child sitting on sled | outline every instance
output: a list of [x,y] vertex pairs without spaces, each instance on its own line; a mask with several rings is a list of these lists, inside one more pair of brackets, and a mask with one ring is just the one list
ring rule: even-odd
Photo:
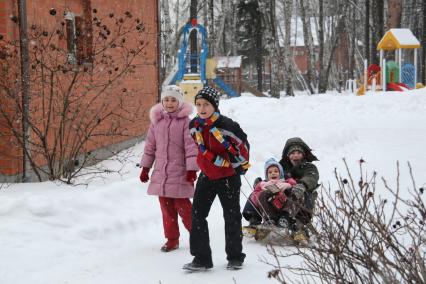
[[291,184],[290,188],[287,184],[271,190],[265,187],[266,190],[261,190],[259,197],[251,197],[244,208],[243,215],[250,223],[253,226],[260,224],[264,220],[268,223],[282,227],[286,227],[292,231],[293,240],[299,243],[307,243],[308,239],[307,226],[311,221],[316,200],[319,175],[317,168],[312,162],[318,160],[308,145],[300,137],[294,137],[287,140],[282,153],[282,158],[279,163],[279,168],[283,174],[283,178],[287,178],[286,183]]
[[286,197],[284,192],[290,190],[297,183],[293,178],[284,179],[284,171],[280,163],[273,158],[269,158],[265,163],[264,170],[265,168],[265,180],[263,181],[258,178],[255,183],[254,190],[247,201],[243,211],[243,215],[246,220],[249,221],[249,226],[253,226],[261,224],[263,218],[267,221],[270,219],[263,204],[258,201],[263,192],[267,191],[271,193],[272,200],[269,200],[277,210],[282,209],[286,201]]

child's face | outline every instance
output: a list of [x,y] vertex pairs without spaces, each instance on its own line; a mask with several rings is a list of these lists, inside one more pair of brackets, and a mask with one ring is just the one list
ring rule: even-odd
[[206,119],[210,117],[215,111],[215,110],[212,104],[208,101],[205,99],[201,98],[196,100],[195,104],[197,111],[198,116],[203,119]]
[[174,112],[178,109],[179,105],[179,102],[175,97],[167,96],[162,101],[163,106],[166,112],[170,113]]
[[288,156],[290,161],[293,166],[295,166],[299,165],[302,161],[304,157],[303,153],[299,151],[292,151]]
[[275,180],[280,178],[280,172],[278,167],[276,166],[270,166],[267,170],[267,176],[268,180]]

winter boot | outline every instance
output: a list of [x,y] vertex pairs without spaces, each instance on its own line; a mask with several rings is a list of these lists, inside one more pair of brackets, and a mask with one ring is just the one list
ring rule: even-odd
[[212,268],[214,266],[211,264],[212,265],[208,264],[210,265],[201,264],[193,261],[189,263],[188,263],[183,266],[183,269],[186,270],[194,272],[199,271],[206,271]]
[[293,240],[298,244],[303,246],[307,246],[308,244],[308,239],[304,230],[302,229],[295,232],[294,232],[293,236]]
[[303,246],[307,246],[309,241],[309,239],[307,235],[306,230],[303,223],[299,220],[296,220],[296,221],[295,225],[296,229],[293,235],[293,239],[295,242],[295,243]]
[[169,252],[175,250],[179,248],[179,239],[168,239],[166,243],[161,247],[161,251],[165,252]]
[[227,269],[230,270],[237,270],[241,269],[243,265],[243,261],[237,260],[230,260],[227,265]]

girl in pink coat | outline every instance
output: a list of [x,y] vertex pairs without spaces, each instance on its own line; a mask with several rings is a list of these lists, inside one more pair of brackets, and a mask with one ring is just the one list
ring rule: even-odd
[[196,173],[198,169],[196,161],[197,147],[189,133],[189,115],[193,112],[193,107],[184,101],[183,94],[180,88],[176,86],[166,86],[161,94],[161,102],[151,108],[150,117],[151,122],[146,139],[144,151],[140,164],[143,169],[140,176],[141,182],[146,183],[149,179],[149,172],[154,163],[154,168],[151,177],[151,181],[148,187],[148,195],[158,195],[162,213],[164,232],[167,242],[161,247],[161,251],[168,252],[177,249],[179,245],[179,239],[178,214],[181,218],[186,230],[191,231],[191,213],[192,205],[189,198],[193,198],[194,190],[194,182],[197,178]]

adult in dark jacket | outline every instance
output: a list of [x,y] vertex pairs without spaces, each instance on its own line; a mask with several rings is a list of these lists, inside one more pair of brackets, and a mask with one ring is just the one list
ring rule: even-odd
[[285,194],[294,202],[286,202],[287,206],[279,210],[272,204],[274,192],[265,191],[260,195],[259,200],[265,210],[266,219],[270,219],[276,223],[280,221],[280,217],[287,216],[282,214],[286,211],[290,216],[290,221],[294,221],[293,227],[294,233],[293,237],[295,241],[303,243],[307,241],[306,231],[304,227],[311,221],[317,194],[316,189],[318,186],[319,174],[317,168],[312,162],[318,160],[316,156],[312,154],[312,150],[300,137],[295,137],[287,140],[282,153],[282,157],[279,162],[283,168],[285,173],[283,178],[287,179],[291,178],[298,182],[289,190],[285,190]]

